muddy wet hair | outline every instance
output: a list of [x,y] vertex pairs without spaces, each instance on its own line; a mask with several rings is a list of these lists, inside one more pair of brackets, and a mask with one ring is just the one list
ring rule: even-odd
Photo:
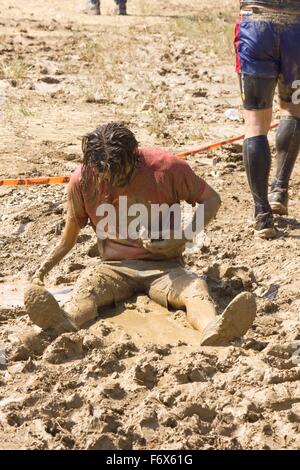
[[85,135],[82,140],[83,161],[82,174],[82,184],[86,187],[88,176],[91,171],[94,175],[96,169],[96,178],[104,179],[110,183],[113,187],[122,187],[129,183],[133,173],[138,163],[138,143],[133,133],[121,123],[116,123],[112,122],[99,126],[93,131]]

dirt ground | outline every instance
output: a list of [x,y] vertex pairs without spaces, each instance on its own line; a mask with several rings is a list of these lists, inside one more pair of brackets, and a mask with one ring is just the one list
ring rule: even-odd
[[[41,333],[37,341],[30,344],[24,337],[31,324],[16,299],[41,260],[57,242],[64,223],[65,186],[0,188],[0,300],[0,340],[5,348],[6,364],[0,365],[0,449],[295,449],[300,447],[300,333],[299,322],[300,300],[300,211],[299,206],[300,166],[298,161],[291,185],[290,217],[276,219],[281,236],[273,241],[254,240],[249,225],[252,205],[242,161],[241,147],[239,143],[207,154],[199,154],[188,159],[194,170],[220,192],[223,203],[219,215],[207,230],[204,243],[199,252],[186,254],[186,262],[192,270],[206,275],[213,298],[221,312],[235,295],[245,289],[257,294],[258,317],[245,338],[222,348],[199,348],[199,335],[186,324],[184,311],[168,312],[142,296],[103,312],[98,322],[77,333],[64,334],[53,341]],[[114,1],[102,1],[102,17],[81,15],[79,0],[0,0],[0,178],[35,176],[70,175],[80,161],[80,138],[100,123],[112,120],[124,121],[135,133],[143,145],[160,146],[176,152],[242,133],[242,118],[232,122],[223,113],[231,107],[241,111],[232,44],[234,21],[238,14],[238,0],[179,0],[165,1],[128,0],[128,18],[114,16]],[[46,285],[58,290],[72,285],[84,267],[99,261],[87,255],[96,238],[88,226],[82,232],[75,248],[48,277]]]

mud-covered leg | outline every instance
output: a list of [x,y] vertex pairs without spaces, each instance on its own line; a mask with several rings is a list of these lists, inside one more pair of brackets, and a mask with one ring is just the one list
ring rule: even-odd
[[187,313],[187,318],[190,324],[196,329],[202,332],[208,324],[215,320],[216,316],[216,312],[214,304],[209,294],[208,287],[205,281],[201,279],[195,274],[181,267],[174,270],[152,282],[147,291],[150,298],[160,304],[166,307],[170,306],[176,309],[185,309]]
[[235,297],[221,315],[217,317],[214,306],[209,294],[207,285],[205,281],[198,279],[188,288],[182,292],[180,296],[186,307],[187,317],[192,326],[196,329],[200,330],[202,334],[201,339],[201,345],[212,346],[217,346],[222,345],[231,340],[243,336],[253,324],[256,314],[256,305],[254,297],[251,293],[244,292]]
[[[96,318],[98,305],[102,301],[104,305],[112,302],[113,298],[103,277],[99,265],[87,268],[79,277],[75,285],[71,302],[61,308],[53,295],[41,286],[31,286],[26,290],[24,300],[26,310],[32,322],[44,330],[52,330],[58,333],[65,331],[73,331],[79,328],[84,324]],[[101,287],[103,291],[103,296],[101,291]]]
[[[170,306],[177,308],[185,308],[187,313],[187,318],[191,325],[202,333],[200,341],[200,345],[212,346],[216,346],[225,344],[229,341],[244,335],[253,324],[256,314],[256,303],[253,295],[248,292],[244,292],[235,297],[225,310],[222,315],[216,316],[216,312],[213,301],[210,297],[207,285],[205,281],[199,278],[193,273],[183,270],[184,274],[180,276],[172,278],[172,273],[159,280],[162,289],[164,285],[164,279],[169,279],[169,287],[167,301]],[[156,282],[155,286],[156,290],[160,285]]]
[[183,289],[179,296],[176,295],[176,289],[172,288],[168,300],[171,306],[179,307],[182,308],[182,306],[186,309],[187,319],[192,327],[202,332],[207,326],[209,324],[216,319],[216,310],[213,302],[209,294],[207,283],[201,279],[195,279],[191,284]]
[[207,325],[202,334],[201,341],[201,345],[206,346],[220,346],[225,344],[229,341],[242,337],[247,332],[254,322],[256,315],[256,303],[253,294],[246,292],[242,292],[233,299],[220,316],[218,316],[216,320]]
[[59,334],[64,331],[75,331],[85,323],[95,318],[97,314],[97,299],[94,292],[99,283],[102,285],[101,278],[101,272],[99,272],[99,266],[96,267],[92,266],[83,271],[76,282],[73,293],[71,302],[62,308],[51,293],[41,286],[32,285],[25,291],[24,300],[25,308],[32,322],[44,330],[52,330]]
[[136,286],[129,278],[117,270],[104,263],[93,265],[85,270],[78,279],[74,289],[71,302],[64,307],[69,317],[76,326],[80,327],[93,320],[97,317],[99,308],[118,303],[126,300],[133,296],[136,291]]
[[98,308],[110,305],[114,303],[114,291],[113,286],[114,281],[109,274],[106,268],[101,265],[92,266],[86,269],[79,277],[75,285],[71,301],[63,307],[68,314],[68,315],[75,324],[80,327],[96,318],[98,314]]
[[73,331],[96,318],[98,314],[98,308],[113,304],[122,300],[126,300],[134,294],[134,290],[122,276],[104,265],[100,264],[90,267],[83,271],[77,281],[73,291],[72,300],[62,308],[59,305],[55,299],[45,288],[38,286],[31,286],[25,293],[25,307],[28,314],[33,322],[44,330],[53,330],[60,334],[63,331]]

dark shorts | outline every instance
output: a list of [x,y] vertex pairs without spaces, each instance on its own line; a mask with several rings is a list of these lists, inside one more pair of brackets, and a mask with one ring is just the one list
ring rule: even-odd
[[278,82],[280,98],[284,101],[291,102],[293,93],[300,87],[300,83],[294,83],[300,79],[300,16],[290,22],[277,22],[266,19],[260,20],[260,15],[247,14],[241,16],[236,24],[235,31],[236,69],[240,75],[242,96],[246,109],[264,109],[272,106],[275,89]]

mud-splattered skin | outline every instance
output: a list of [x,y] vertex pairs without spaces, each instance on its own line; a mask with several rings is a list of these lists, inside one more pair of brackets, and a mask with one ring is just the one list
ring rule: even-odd
[[241,3],[241,7],[247,7],[251,6],[256,7],[261,7],[273,9],[278,9],[288,11],[296,12],[300,12],[300,1],[298,0],[269,0],[265,1],[255,0],[241,0],[240,5]]

